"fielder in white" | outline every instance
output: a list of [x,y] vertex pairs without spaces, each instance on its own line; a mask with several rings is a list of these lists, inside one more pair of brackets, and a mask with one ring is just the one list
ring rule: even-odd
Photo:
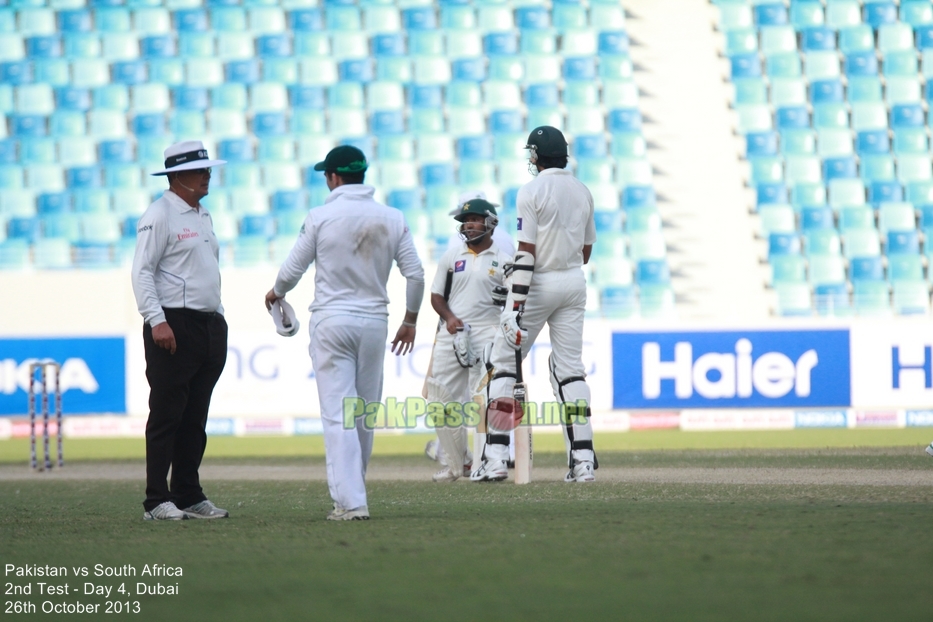
[[516,377],[516,349],[525,358],[544,324],[548,324],[552,350],[549,360],[551,381],[555,396],[565,407],[564,431],[569,467],[565,482],[588,482],[594,480],[597,466],[588,405],[580,413],[576,405],[582,401],[589,405],[590,395],[582,359],[582,338],[587,284],[581,266],[588,262],[595,241],[594,202],[588,189],[567,170],[568,145],[561,132],[549,125],[533,129],[525,146],[529,151],[529,169],[536,177],[520,189],[517,198],[519,248],[514,259],[511,290],[492,349],[490,361],[495,370],[489,389],[488,434],[482,463],[470,477],[475,481],[494,481],[507,479],[508,430],[495,428],[491,423],[499,419],[492,413],[501,411],[508,420],[513,408],[506,398],[512,398]]
[[[481,356],[484,345],[492,341],[497,330],[499,317],[507,295],[504,270],[511,257],[493,242],[493,233],[498,221],[494,205],[483,199],[476,198],[465,202],[454,217],[460,224],[461,243],[447,250],[440,260],[431,289],[431,304],[441,319],[435,341],[431,370],[426,382],[428,402],[472,404],[475,390],[486,371]],[[456,481],[473,462],[467,447],[467,431],[463,423],[470,418],[453,413],[452,420],[437,428],[438,438],[447,464],[433,476],[434,482]]]
[[310,210],[296,243],[280,269],[274,286],[264,298],[268,309],[295,287],[312,262],[316,262],[314,293],[309,324],[311,356],[317,380],[325,443],[327,480],[335,509],[326,516],[330,520],[364,520],[369,518],[365,479],[373,443],[373,430],[365,427],[363,417],[357,417],[355,427],[344,426],[344,398],[361,398],[368,403],[382,400],[384,358],[387,335],[388,298],[386,285],[394,260],[407,281],[405,317],[392,342],[392,350],[397,356],[410,353],[415,337],[415,326],[424,291],[424,272],[402,213],[373,200],[374,188],[363,184],[367,164],[364,154],[353,146],[339,146],[313,168],[324,173],[330,193],[324,205]]

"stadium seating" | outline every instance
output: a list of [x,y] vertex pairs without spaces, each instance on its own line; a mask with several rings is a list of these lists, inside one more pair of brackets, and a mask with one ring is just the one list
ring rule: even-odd
[[751,0],[712,0],[719,8],[719,23],[735,89],[734,105],[739,129],[745,137],[750,183],[756,192],[761,233],[767,240],[779,315],[827,315],[831,316],[929,313],[930,294],[925,253],[929,252],[923,217],[931,172],[925,85],[933,60],[926,51],[933,43],[933,8],[926,1],[881,2],[794,0],[789,3],[763,3]]

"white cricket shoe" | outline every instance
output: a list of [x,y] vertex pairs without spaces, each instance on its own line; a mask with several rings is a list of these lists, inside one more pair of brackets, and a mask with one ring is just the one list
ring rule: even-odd
[[931,444],[926,447],[925,452],[932,457],[933,457],[933,442],[931,442]]
[[569,483],[572,482],[591,482],[595,481],[594,463],[587,461],[582,461],[576,463],[572,469],[565,475],[564,481]]
[[360,520],[369,520],[370,518],[367,505],[352,509],[345,509],[335,503],[334,508],[326,517],[327,520],[339,521]]
[[505,460],[486,459],[481,462],[479,467],[469,475],[472,482],[495,481],[502,481],[508,479],[508,468]]
[[169,520],[187,520],[188,516],[185,512],[181,510],[171,501],[166,501],[151,510],[144,513],[143,520],[154,520],[158,521]]
[[[436,472],[431,478],[435,482],[453,482],[460,478],[461,474],[448,467],[446,467]],[[467,470],[467,475],[469,475],[469,471]]]
[[229,511],[216,507],[210,500],[205,500],[200,502],[182,510],[190,519],[206,519],[229,518]]

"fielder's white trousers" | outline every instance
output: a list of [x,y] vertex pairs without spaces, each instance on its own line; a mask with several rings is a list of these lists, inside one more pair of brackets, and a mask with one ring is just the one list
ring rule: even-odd
[[311,336],[309,349],[315,373],[319,395],[325,445],[327,477],[330,495],[335,503],[348,510],[367,505],[365,477],[373,445],[373,430],[364,428],[364,417],[357,417],[355,427],[347,429],[344,423],[344,397],[360,397],[367,403],[380,401],[382,397],[384,356],[387,336],[387,319],[364,316],[330,314],[319,312],[312,315],[309,328]]

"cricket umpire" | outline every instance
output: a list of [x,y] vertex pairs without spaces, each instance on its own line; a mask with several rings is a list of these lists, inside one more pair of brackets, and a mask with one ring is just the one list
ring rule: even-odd
[[[145,320],[143,331],[150,412],[146,428],[146,459],[147,479],[144,520],[169,520],[226,518],[229,513],[209,502],[200,485],[198,472],[206,444],[205,430],[212,391],[224,368],[227,350],[227,327],[222,310],[218,243],[213,231],[211,216],[199,201],[208,195],[212,168],[226,162],[210,159],[201,141],[186,141],[173,144],[164,151],[164,169],[151,174],[168,178],[169,188],[150,205],[138,222],[132,281],[139,312]],[[171,485],[165,481],[171,468]]]
[[384,358],[388,331],[388,297],[386,285],[394,262],[406,280],[406,315],[391,344],[396,355],[408,354],[413,346],[416,322],[424,294],[424,271],[402,212],[374,201],[374,188],[363,183],[368,165],[364,154],[354,146],[335,147],[313,170],[323,171],[330,193],[323,206],[313,208],[305,219],[296,242],[279,271],[273,288],[264,296],[267,309],[294,288],[313,262],[316,266],[309,327],[311,357],[316,376],[324,434],[327,480],[334,507],[327,520],[369,520],[365,478],[373,444],[373,430],[367,428],[361,415],[349,427],[344,420],[344,398],[360,398],[368,404],[382,400]]
[[[507,477],[508,430],[495,429],[491,422],[511,420],[512,404],[503,398],[511,398],[516,379],[516,350],[526,357],[545,322],[549,328],[552,352],[549,358],[550,379],[555,396],[565,407],[565,412],[576,416],[563,420],[569,467],[565,482],[589,482],[595,479],[596,461],[589,407],[590,393],[582,360],[582,342],[587,283],[581,266],[587,263],[596,240],[593,198],[588,189],[567,170],[568,145],[561,131],[548,125],[532,129],[525,148],[529,150],[529,171],[536,177],[520,189],[517,196],[517,234],[519,246],[514,259],[511,289],[492,348],[491,363],[495,370],[489,387],[488,436],[482,464],[470,477],[475,481],[499,480]],[[493,415],[501,405],[503,416]],[[576,408],[582,402],[588,406]]]

